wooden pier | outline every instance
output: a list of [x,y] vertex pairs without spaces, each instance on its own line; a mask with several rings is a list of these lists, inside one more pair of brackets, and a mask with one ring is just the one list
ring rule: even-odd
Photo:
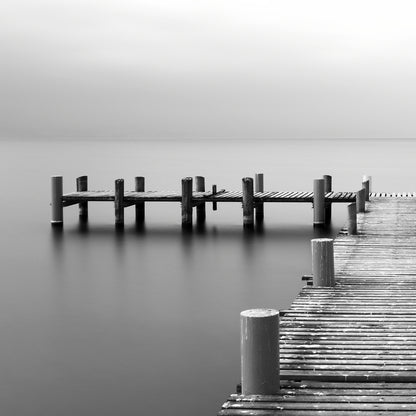
[[[335,280],[333,284],[316,284],[305,286],[287,311],[280,311],[279,336],[273,335],[273,340],[278,346],[278,353],[273,352],[272,364],[280,375],[280,388],[275,388],[272,394],[265,394],[263,385],[256,386],[263,393],[255,394],[242,394],[240,385],[237,393],[230,396],[219,412],[220,416],[332,415],[416,415],[416,194],[374,194],[366,208],[366,214],[358,214],[357,235],[350,235],[344,228],[333,243]],[[246,351],[242,349],[243,392],[254,392],[249,387],[244,386],[247,363]],[[267,356],[267,348],[261,351],[257,356]],[[242,337],[242,345],[247,342],[247,331]],[[266,375],[261,382],[268,384]],[[271,385],[276,385],[273,378]]]
[[205,178],[198,175],[195,179],[195,189],[193,189],[193,178],[189,177],[182,179],[181,186],[181,192],[173,191],[153,191],[145,190],[145,177],[135,177],[135,190],[124,190],[124,179],[117,179],[113,190],[100,191],[88,189],[88,179],[85,175],[76,179],[76,192],[63,194],[63,178],[59,176],[52,177],[52,214],[51,223],[60,227],[63,223],[63,208],[72,205],[79,204],[79,210],[80,219],[84,220],[88,219],[88,202],[113,202],[115,211],[115,226],[124,226],[124,209],[134,205],[136,209],[136,222],[140,224],[145,221],[145,206],[150,202],[175,202],[181,204],[182,222],[183,227],[192,227],[193,221],[193,208],[196,208],[197,224],[205,222],[206,218],[205,205],[210,202],[215,212],[219,203],[241,203],[243,210],[243,223],[245,228],[253,227],[255,223],[264,220],[264,203],[312,203],[314,208],[314,225],[319,226],[329,222],[331,218],[331,204],[336,203],[353,203],[357,201],[358,212],[364,210],[365,198],[369,198],[369,181],[363,181],[361,189],[356,192],[336,192],[332,190],[332,178],[328,175],[313,181],[313,191],[264,191],[264,179],[263,174],[256,174],[254,178],[242,178],[242,189],[234,191],[225,189],[217,190],[217,185],[213,185],[210,191],[205,191]]

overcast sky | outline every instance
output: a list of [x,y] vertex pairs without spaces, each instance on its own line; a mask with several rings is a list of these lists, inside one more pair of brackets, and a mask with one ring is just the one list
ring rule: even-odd
[[244,138],[416,137],[416,1],[251,0],[2,0],[0,4],[0,137],[35,137]]

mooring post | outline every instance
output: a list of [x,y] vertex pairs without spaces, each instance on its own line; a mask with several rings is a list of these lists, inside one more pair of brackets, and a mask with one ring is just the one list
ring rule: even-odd
[[369,180],[367,180],[362,182],[362,186],[365,190],[365,200],[368,201],[369,201],[370,188],[370,184]]
[[52,176],[51,179],[51,226],[63,226],[63,203],[62,199],[63,193],[63,176]]
[[[196,208],[197,224],[202,224],[205,222],[206,218],[206,211],[205,202],[199,202]],[[196,176],[195,179],[195,184],[196,192],[205,192],[205,178],[202,176]]]
[[115,197],[114,201],[115,213],[115,226],[118,227],[123,227],[124,225],[124,180],[122,179],[118,179],[116,180],[115,181]]
[[[212,185],[212,193],[214,196],[217,192],[217,185]],[[214,211],[218,210],[217,209],[217,202],[213,202],[212,205],[213,212]]]
[[[264,174],[262,173],[256,173],[255,176],[255,192],[264,192]],[[255,205],[255,213],[256,221],[263,221],[264,217],[264,203],[262,202],[257,202]]]
[[368,175],[363,175],[362,182],[370,181],[369,182],[369,191],[371,194],[372,190],[372,176]]
[[[76,179],[76,186],[77,192],[86,192],[88,189],[88,177],[86,176],[81,176]],[[83,221],[87,220],[88,218],[88,202],[82,202],[80,203],[79,204],[79,219]]]
[[243,209],[243,225],[245,229],[253,228],[254,224],[254,196],[253,183],[253,179],[248,177],[242,178],[242,185],[243,195],[242,199]]
[[363,188],[356,192],[356,197],[357,213],[361,213],[365,212],[365,196],[366,190]]
[[325,238],[311,239],[312,257],[312,263],[313,285],[316,286],[335,286],[334,260],[333,239]]
[[347,206],[348,212],[348,221],[347,226],[348,234],[353,235],[357,234],[357,207],[356,203],[352,203]]
[[[325,223],[327,223],[327,224],[331,222],[332,212],[332,204],[330,201],[326,201],[325,204]],[[331,192],[332,190],[332,176],[330,175],[325,175],[323,176],[324,182],[324,190],[325,194]]]
[[325,223],[325,184],[324,179],[315,179],[313,185],[313,199],[314,215],[313,226],[323,226]]
[[241,312],[240,317],[241,330],[240,334],[241,346],[241,389],[243,395],[275,395],[279,393],[280,389],[279,341],[279,311],[272,309],[253,309]]
[[[144,223],[145,219],[145,203],[144,201],[142,202],[137,202],[135,205],[135,215],[136,223],[137,225],[141,225]],[[145,178],[142,176],[139,176],[135,177],[135,191],[138,192],[144,192],[145,190]]]
[[192,213],[193,215],[192,208],[192,190],[193,182],[192,177],[187,177],[182,179],[182,228],[192,228]]

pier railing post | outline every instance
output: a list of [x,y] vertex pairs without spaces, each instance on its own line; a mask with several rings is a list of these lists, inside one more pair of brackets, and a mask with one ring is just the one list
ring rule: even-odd
[[330,287],[335,285],[334,258],[333,239],[325,238],[311,239],[312,257],[312,266],[313,282],[314,286],[323,286]]
[[356,199],[357,209],[357,213],[361,213],[365,212],[365,192],[366,192],[364,188],[363,188],[356,192]]
[[253,178],[246,177],[242,179],[243,198],[242,196],[243,212],[243,224],[244,228],[248,229],[253,228],[254,224],[254,197],[253,182]]
[[51,226],[63,226],[63,203],[62,199],[63,193],[63,176],[53,176],[51,179]]
[[[262,173],[259,173],[255,174],[255,192],[264,192],[264,174]],[[264,203],[262,202],[257,202],[255,205],[255,213],[256,221],[263,221],[264,217]]]
[[[196,208],[197,224],[202,224],[205,222],[206,218],[206,209],[205,202],[199,202]],[[195,179],[195,184],[196,192],[205,192],[205,178],[202,176],[196,176]]]
[[[323,176],[324,182],[324,190],[325,194],[328,193],[332,191],[332,176],[330,175],[325,175]],[[329,223],[331,222],[332,212],[332,203],[326,200],[325,205],[325,223]]]
[[369,201],[370,188],[370,184],[369,180],[367,180],[362,182],[362,187],[364,188],[365,192],[365,200],[368,201]]
[[275,395],[279,393],[280,387],[279,343],[279,311],[271,309],[253,309],[241,312],[240,317],[241,330],[240,334],[241,346],[241,386],[243,395]]
[[[214,196],[217,192],[217,185],[213,184],[215,185],[212,185],[212,193]],[[217,210],[217,202],[213,202],[212,205],[212,210],[215,211]]]
[[314,226],[323,226],[325,223],[325,186],[324,179],[315,179],[313,185],[313,197],[314,217],[313,222]]
[[115,213],[115,226],[121,228],[124,226],[124,180],[122,179],[119,179],[115,180],[115,197],[114,201]]
[[[137,202],[135,205],[135,215],[136,223],[137,225],[141,225],[144,223],[145,219],[145,202]],[[144,192],[145,190],[145,178],[142,176],[139,176],[135,177],[135,191],[138,192]]]
[[[88,177],[86,176],[81,176],[76,179],[76,186],[77,192],[86,192],[88,189]],[[80,203],[79,204],[79,219],[82,221],[86,221],[88,218],[88,202],[82,202]]]
[[192,201],[192,190],[193,182],[192,177],[187,177],[182,179],[182,228],[192,228],[192,216],[193,212]]
[[372,190],[372,176],[368,175],[363,175],[362,180],[362,182],[364,182],[368,181],[369,183],[369,191],[371,194]]
[[352,203],[347,206],[348,212],[348,221],[347,228],[348,234],[353,235],[357,234],[357,207],[356,203]]

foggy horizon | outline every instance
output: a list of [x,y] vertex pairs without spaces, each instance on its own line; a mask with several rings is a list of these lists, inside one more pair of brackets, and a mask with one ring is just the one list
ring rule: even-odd
[[91,0],[76,2],[66,0],[16,1],[7,0],[2,3],[0,19],[0,51],[3,56],[0,107],[0,139],[7,139],[142,139],[272,139],[387,139],[416,137],[416,119],[412,113],[416,103],[416,86],[413,78],[416,71],[416,28],[413,21],[416,6],[410,1],[346,1],[334,3],[327,0],[282,2],[260,1],[154,1],[109,1],[104,3]]

